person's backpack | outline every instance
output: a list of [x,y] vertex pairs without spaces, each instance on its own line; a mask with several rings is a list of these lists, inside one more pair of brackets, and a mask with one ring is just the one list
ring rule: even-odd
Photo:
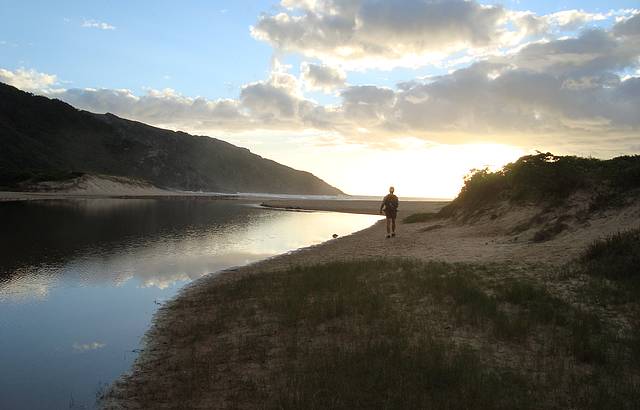
[[398,207],[398,201],[397,197],[389,195],[386,202],[386,208],[387,208],[391,211],[396,211]]

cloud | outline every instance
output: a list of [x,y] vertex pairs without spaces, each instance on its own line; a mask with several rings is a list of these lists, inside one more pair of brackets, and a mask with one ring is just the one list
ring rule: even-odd
[[282,0],[280,12],[261,15],[251,30],[252,37],[270,44],[279,51],[297,53],[309,58],[316,58],[326,64],[350,69],[391,68],[399,66],[417,67],[430,64],[441,65],[444,58],[460,53],[471,56],[475,59],[523,45],[527,41],[580,30],[590,23],[627,15],[633,11],[627,10],[611,11],[607,13],[593,13],[582,10],[566,10],[541,16],[528,11],[513,11],[497,5],[483,5],[474,0],[355,0],[346,2],[337,0]]
[[[413,67],[428,65],[441,65],[447,57],[464,55],[474,60],[510,50],[515,50],[530,41],[552,38],[582,30],[592,23],[614,18],[623,19],[636,10],[613,10],[606,13],[595,13],[575,9],[540,15],[527,11],[510,10],[498,5],[483,5],[474,0],[354,0],[350,1],[330,0],[282,0],[280,11],[270,14],[262,14],[251,29],[252,36],[273,46],[277,51],[297,53],[332,66],[341,66],[349,71],[376,68],[388,69],[400,66]],[[632,30],[633,21],[629,21],[627,30]]]
[[149,89],[143,96],[136,96],[131,90],[123,89],[88,89],[71,89],[48,93],[50,97],[58,98],[79,108],[101,113],[110,112],[117,115],[169,128],[184,128],[188,125],[194,128],[219,129],[235,129],[235,123],[241,123],[246,120],[238,110],[239,101],[227,99],[210,100],[200,97],[190,97],[182,95],[169,88],[162,90]]
[[495,140],[525,143],[539,142],[547,144],[555,139],[572,138],[579,135],[585,144],[597,143],[611,133],[637,139],[640,121],[634,113],[634,104],[640,103],[640,96],[635,85],[637,78],[622,81],[612,73],[608,81],[595,81],[588,87],[567,87],[567,80],[542,72],[508,68],[495,78],[487,75],[496,68],[489,65],[477,64],[431,83],[411,85],[398,95],[393,118],[410,133],[426,136],[439,134],[452,138],[456,134],[466,136],[487,136]]
[[53,285],[52,282],[54,281],[51,277],[46,275],[26,274],[20,274],[16,275],[9,275],[9,279],[0,283],[0,302],[21,303],[30,303],[34,301],[41,301],[46,300]]
[[547,21],[549,25],[554,26],[561,30],[575,30],[580,28],[586,24],[595,21],[607,20],[608,16],[602,13],[590,13],[583,10],[578,10],[574,9],[572,10],[566,10],[553,13],[543,17]]
[[57,84],[57,79],[56,75],[41,73],[33,69],[27,70],[22,68],[12,71],[0,68],[0,82],[2,82],[16,87],[26,91],[35,92],[49,91],[53,85]]
[[280,119],[286,120],[297,116],[299,111],[299,104],[302,99],[301,85],[297,78],[287,72],[289,67],[282,65],[275,59],[273,69],[269,79],[265,81],[260,81],[248,84],[242,87],[240,95],[240,102],[250,113],[254,117],[265,122],[276,121]]
[[244,86],[240,95],[240,100],[243,106],[247,108],[256,118],[265,121],[292,118],[297,114],[298,102],[297,98],[290,94],[287,88],[279,87],[268,81],[261,81]]
[[277,14],[263,14],[251,29],[252,35],[257,39],[267,42],[279,50],[299,53],[307,57],[317,58],[332,65],[342,64],[353,67],[391,67],[397,65],[417,65],[427,60],[470,47],[485,47],[502,44],[506,13],[502,7],[482,5],[474,1],[456,0],[444,1],[398,0],[381,1],[373,0],[356,0],[348,2],[333,0],[301,1],[286,0],[281,3],[285,10]]
[[84,28],[94,28],[102,30],[114,30],[117,28],[116,27],[110,24],[105,22],[101,22],[93,19],[88,19],[90,20],[84,20],[81,26]]
[[617,23],[613,28],[613,33],[618,36],[633,37],[640,36],[640,11],[630,17],[622,20]]
[[341,109],[343,117],[356,125],[361,121],[364,124],[356,128],[364,129],[362,128],[383,124],[387,121],[387,116],[393,107],[395,100],[395,94],[392,89],[380,87],[372,85],[365,85],[363,86],[351,86],[342,91],[341,95],[342,99],[342,104]]
[[[394,96],[396,102],[389,104],[391,97],[369,101],[367,110],[369,118],[359,116],[359,120],[369,131],[369,135],[410,135],[443,142],[459,142],[476,138],[531,145],[535,144],[564,143],[607,146],[611,147],[619,142],[637,140],[640,135],[640,118],[637,114],[637,107],[640,102],[640,78],[631,76],[624,79],[617,73],[639,66],[640,47],[637,42],[619,38],[604,30],[588,30],[576,38],[529,45],[515,55],[489,59],[443,76],[400,84]],[[350,101],[344,100],[343,109],[347,111]]]
[[346,83],[346,73],[341,68],[303,62],[301,66],[301,78],[307,88],[311,90],[320,90],[327,93],[333,92],[336,89],[345,87]]
[[621,70],[628,67],[633,67],[637,65],[640,52],[640,44],[625,38],[617,38],[609,32],[598,29],[583,31],[578,37],[532,44],[525,47],[517,54],[510,58],[510,62],[514,64],[519,68],[546,72],[558,76],[571,76],[588,75]]
[[528,36],[540,38],[564,32],[571,32],[578,31],[593,22],[601,21],[609,19],[615,12],[610,12],[606,14],[600,13],[591,13],[583,10],[571,9],[557,12],[545,15],[537,15],[530,11],[508,11],[508,20],[517,27],[518,31],[511,34],[514,39],[514,44],[520,42]]
[[83,344],[76,342],[72,345],[73,349],[80,352],[84,352],[92,350],[97,350],[105,347],[107,345],[103,343],[97,342],[85,343]]

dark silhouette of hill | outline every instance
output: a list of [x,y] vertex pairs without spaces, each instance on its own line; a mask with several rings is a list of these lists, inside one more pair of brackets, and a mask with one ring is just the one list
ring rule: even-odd
[[159,187],[187,190],[199,190],[219,192],[261,192],[265,193],[334,195],[343,193],[307,171],[299,171],[253,154],[248,150],[213,138],[166,130],[120,118],[112,114],[96,114],[77,109],[61,101],[27,93],[0,82],[0,187],[16,189],[20,183],[71,178],[83,173],[121,176],[145,180]]

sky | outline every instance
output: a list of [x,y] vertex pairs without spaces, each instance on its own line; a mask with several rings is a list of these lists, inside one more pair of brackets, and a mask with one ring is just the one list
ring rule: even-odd
[[37,94],[49,96],[93,112],[105,112],[163,127],[222,139],[292,167],[309,171],[350,194],[381,195],[393,184],[399,196],[454,198],[470,169],[487,167],[495,169],[523,155],[539,151],[604,158],[640,152],[640,4],[636,1],[525,1],[486,2],[455,0],[417,0],[147,1],[104,0],[62,1],[0,0],[0,81]]

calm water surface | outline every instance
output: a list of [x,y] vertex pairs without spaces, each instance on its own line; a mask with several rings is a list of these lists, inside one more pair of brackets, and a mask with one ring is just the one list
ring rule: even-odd
[[141,340],[157,307],[187,283],[204,275],[232,266],[245,264],[294,249],[328,240],[333,233],[345,235],[369,226],[379,217],[374,216],[318,212],[309,213],[268,210],[232,201],[198,200],[141,200],[95,199],[91,200],[32,201],[0,203],[0,409],[39,409],[94,408],[96,396],[103,388],[131,367]]

